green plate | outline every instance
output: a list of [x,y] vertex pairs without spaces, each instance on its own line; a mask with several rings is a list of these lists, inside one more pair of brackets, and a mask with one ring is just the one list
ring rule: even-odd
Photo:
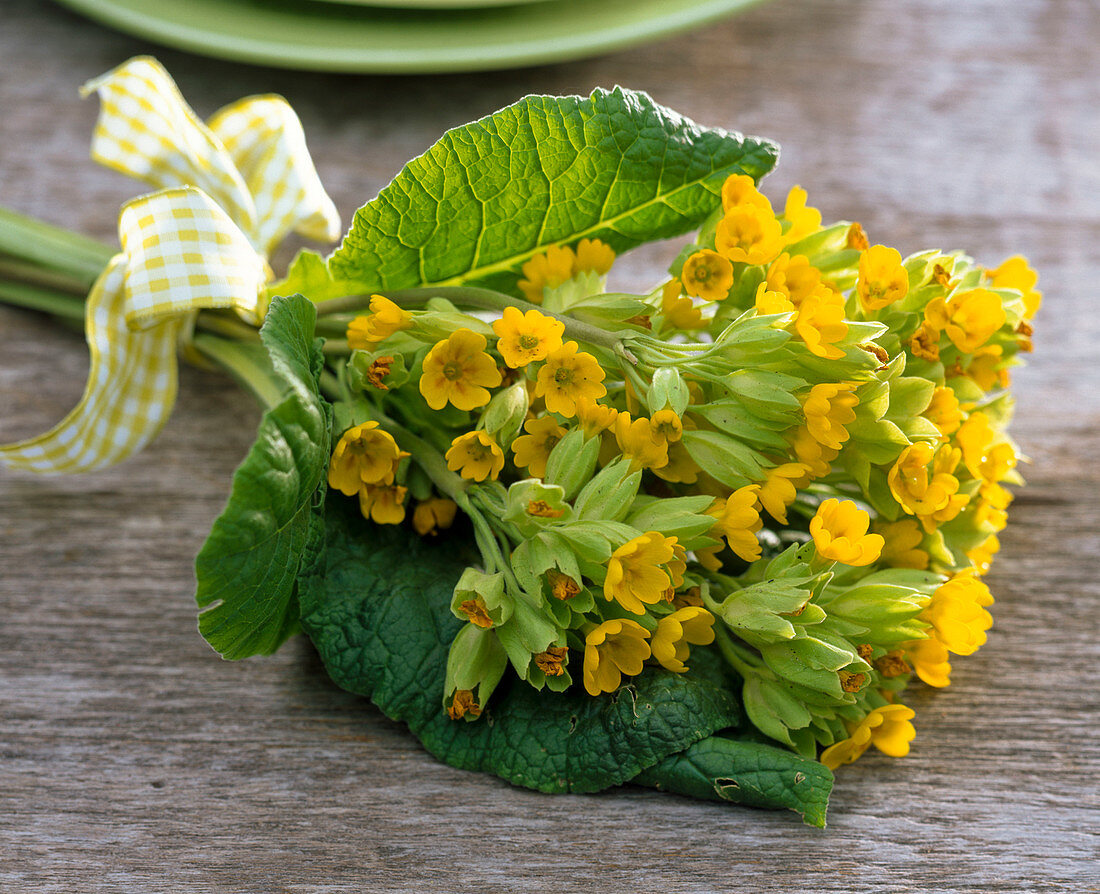
[[56,0],[62,4],[114,28],[170,46],[225,59],[296,69],[355,72],[423,73],[506,68],[573,59],[596,54],[687,29],[721,17],[759,0],[553,0],[503,7],[439,11],[376,8],[301,0]]
[[439,10],[454,10],[484,7],[492,7],[514,5],[538,2],[546,2],[546,0],[321,0],[325,2],[360,6],[394,8],[413,8]]

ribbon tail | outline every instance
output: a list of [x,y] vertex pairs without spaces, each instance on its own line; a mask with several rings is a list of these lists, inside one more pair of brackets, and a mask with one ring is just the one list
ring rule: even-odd
[[59,423],[43,435],[0,447],[0,465],[43,474],[69,474],[87,472],[119,463],[142,449],[156,436],[171,413],[177,391],[176,343],[182,321],[176,317],[139,331],[132,330],[126,323],[125,256],[117,255],[93,286],[87,302],[86,333],[90,351],[90,373],[81,402]]

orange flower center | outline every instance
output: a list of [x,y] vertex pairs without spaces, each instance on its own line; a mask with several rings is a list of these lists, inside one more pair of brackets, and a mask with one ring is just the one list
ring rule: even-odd
[[451,362],[444,365],[443,370],[443,374],[445,378],[451,381],[454,381],[462,377],[463,371],[461,365],[456,362]]
[[519,346],[525,350],[531,350],[537,347],[540,342],[536,336],[528,334],[520,335],[519,342]]

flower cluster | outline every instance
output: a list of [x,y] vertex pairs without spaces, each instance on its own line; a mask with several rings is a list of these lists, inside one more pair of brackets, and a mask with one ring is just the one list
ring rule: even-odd
[[928,251],[909,256],[870,241],[858,223],[823,224],[801,187],[792,188],[779,214],[749,176],[733,176],[722,189],[722,206],[675,260],[668,280],[642,296],[605,292],[615,251],[597,238],[548,247],[526,260],[509,293],[425,288],[421,298],[373,295],[366,313],[347,320],[345,430],[333,453],[328,482],[347,496],[357,495],[364,515],[381,524],[401,524],[411,503],[415,530],[430,537],[465,516],[482,555],[455,588],[452,611],[467,624],[451,648],[444,703],[453,719],[476,720],[508,670],[534,687],[561,691],[575,684],[595,697],[642,673],[692,673],[698,649],[713,652],[739,673],[747,715],[763,733],[832,767],[854,760],[872,744],[888,755],[905,755],[915,731],[900,695],[914,676],[933,687],[949,684],[950,655],[971,655],[985,640],[992,597],[981,579],[996,552],[1020,458],[1008,435],[1010,370],[1031,346],[1030,320],[1040,304],[1035,275],[1021,257],[986,270],[959,252]]

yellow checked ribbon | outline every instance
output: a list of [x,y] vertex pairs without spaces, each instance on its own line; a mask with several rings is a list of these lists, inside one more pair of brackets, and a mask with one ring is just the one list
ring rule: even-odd
[[164,69],[153,58],[137,57],[85,86],[84,93],[98,92],[102,107],[93,138],[92,157],[98,161],[161,189],[123,205],[119,218],[120,250],[93,286],[86,304],[86,333],[91,359],[89,378],[81,401],[63,421],[41,436],[0,447],[0,464],[46,474],[85,472],[117,463],[143,448],[157,434],[171,412],[177,391],[177,344],[188,315],[206,307],[232,309],[245,321],[258,326],[267,311],[263,288],[271,275],[265,256],[291,229],[308,238],[331,241],[341,235],[337,211],[322,186],[307,150],[301,123],[286,101],[277,96],[247,97],[217,112],[205,125],[196,117]]

